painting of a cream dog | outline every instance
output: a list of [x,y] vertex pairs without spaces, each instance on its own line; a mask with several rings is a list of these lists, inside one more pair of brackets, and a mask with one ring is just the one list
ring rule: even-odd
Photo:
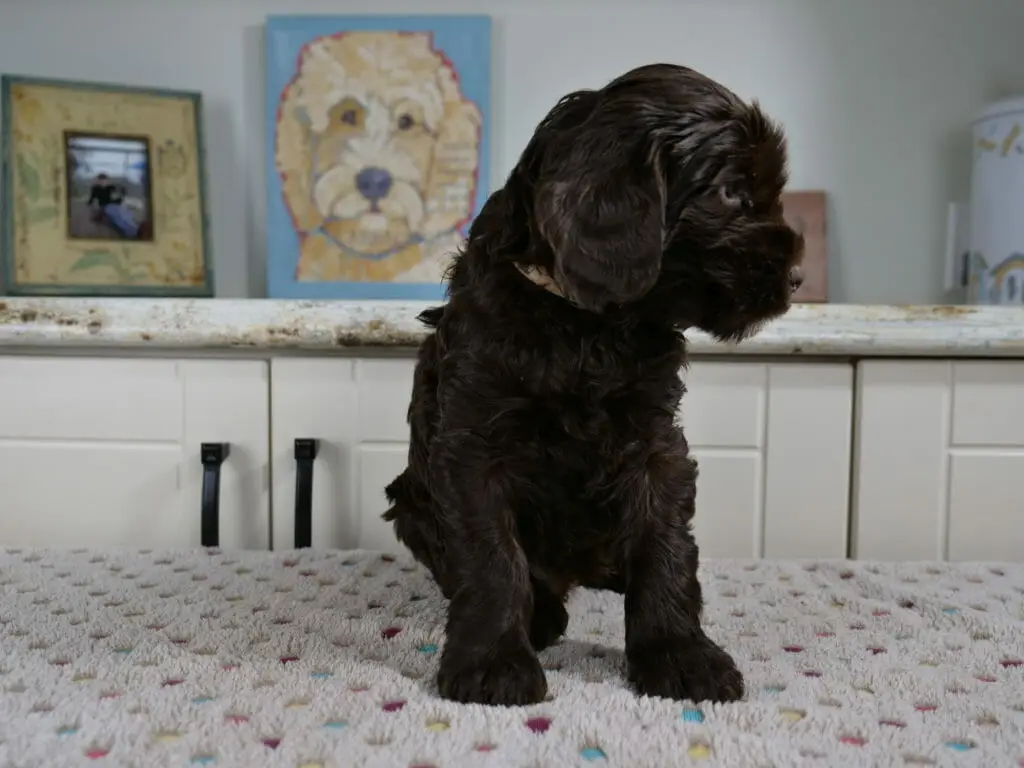
[[[271,297],[431,298],[441,293],[443,274],[486,193],[486,83],[472,67],[487,66],[489,26],[487,18],[469,17],[478,43],[451,35],[464,54],[460,63],[444,43],[445,30],[425,29],[431,20],[405,20],[400,29],[358,28],[348,20],[316,22],[341,31],[309,35],[309,17],[279,20],[268,36],[271,45],[302,40],[287,83],[273,94],[271,218],[275,202],[283,207],[291,239],[272,229],[268,234],[268,286]],[[278,41],[280,25],[302,24]],[[472,72],[474,82],[466,84],[463,72]],[[445,17],[434,22],[457,22],[460,17]],[[282,60],[272,50],[267,63]],[[483,55],[482,65],[471,63]]]

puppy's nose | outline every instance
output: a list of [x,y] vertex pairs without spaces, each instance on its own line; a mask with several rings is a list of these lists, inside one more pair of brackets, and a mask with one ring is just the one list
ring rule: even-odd
[[377,167],[368,167],[361,170],[355,177],[356,186],[361,195],[371,202],[375,202],[387,196],[392,184],[392,176],[387,170]]
[[800,288],[804,281],[804,276],[802,268],[799,266],[794,266],[790,269],[789,276],[789,283],[792,291],[794,292]]

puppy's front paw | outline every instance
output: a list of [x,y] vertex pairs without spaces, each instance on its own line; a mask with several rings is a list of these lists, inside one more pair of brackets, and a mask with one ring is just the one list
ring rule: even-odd
[[517,646],[512,649],[494,653],[482,658],[475,658],[459,654],[459,649],[446,647],[439,669],[437,680],[441,697],[458,702],[505,706],[519,706],[537,703],[543,700],[547,693],[547,686],[543,670],[534,652],[527,646]]
[[673,641],[637,647],[629,653],[628,678],[639,694],[681,700],[725,702],[740,700],[744,694],[744,680],[731,656],[702,634],[677,638]]

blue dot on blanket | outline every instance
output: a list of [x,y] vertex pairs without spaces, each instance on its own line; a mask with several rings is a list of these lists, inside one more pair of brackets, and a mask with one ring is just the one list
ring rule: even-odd
[[431,643],[419,646],[417,650],[422,653],[427,654],[433,654],[437,652],[437,645]]
[[956,741],[949,741],[945,742],[945,747],[958,751],[967,751],[973,748],[973,744],[968,742]]
[[582,750],[580,754],[582,758],[588,761],[593,761],[605,759],[606,755],[599,747],[589,747]]
[[682,711],[681,715],[681,719],[686,722],[703,723],[705,718],[703,714],[699,709],[687,708]]

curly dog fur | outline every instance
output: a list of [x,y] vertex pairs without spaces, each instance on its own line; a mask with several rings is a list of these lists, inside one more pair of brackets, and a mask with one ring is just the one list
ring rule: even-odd
[[679,699],[727,701],[743,697],[744,681],[732,658],[702,632],[697,546],[691,531],[698,472],[675,414],[685,389],[679,376],[686,363],[684,330],[697,327],[722,340],[740,341],[786,310],[801,279],[802,238],[783,220],[780,198],[787,177],[785,137],[760,109],[690,68],[663,64],[635,68],[598,90],[577,91],[563,98],[541,122],[503,188],[491,194],[451,267],[447,302],[420,315],[433,331],[420,347],[408,417],[412,432],[408,466],[386,489],[396,536],[429,568],[449,602],[446,640],[437,680],[441,696],[457,701],[522,706],[543,700],[548,686],[536,652],[557,641],[567,628],[566,595],[576,586],[614,590],[625,595],[627,677],[638,693]]

